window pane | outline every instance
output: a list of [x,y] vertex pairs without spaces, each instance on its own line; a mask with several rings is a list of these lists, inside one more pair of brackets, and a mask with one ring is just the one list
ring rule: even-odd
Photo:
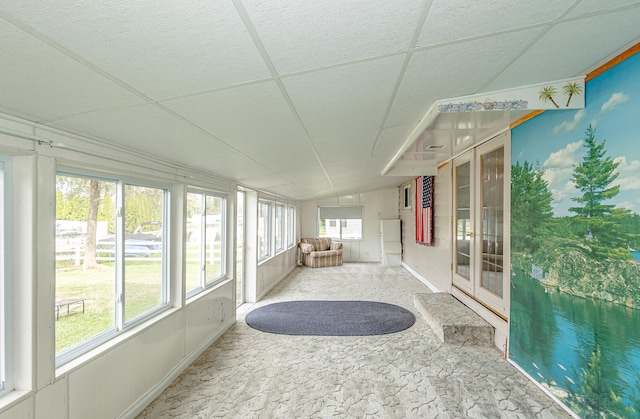
[[258,258],[261,259],[267,258],[270,254],[270,243],[271,239],[270,234],[270,216],[271,218],[270,210],[271,206],[270,203],[264,202],[260,202],[258,206]]
[[7,292],[10,287],[8,282],[12,277],[11,273],[7,271],[6,258],[10,258],[10,252],[6,251],[12,246],[4,240],[10,241],[9,237],[5,236],[8,232],[5,226],[11,226],[10,213],[11,197],[5,197],[5,170],[4,161],[0,160],[0,395],[12,390],[11,373],[10,369],[12,364],[10,363],[11,357],[12,339],[9,332],[11,328],[9,324],[7,308]]
[[503,296],[503,222],[504,216],[503,212],[504,178],[504,149],[500,148],[494,151],[481,156],[482,178],[481,190],[482,208],[482,243],[483,247],[482,256],[481,286],[501,297]]
[[343,223],[341,234],[342,239],[362,239],[362,220],[358,219],[349,219],[347,220],[342,220],[344,224]]
[[55,337],[56,355],[104,332],[115,328],[115,283],[116,279],[115,260],[115,183],[78,177],[56,176],[56,243],[55,316]]
[[223,241],[224,211],[224,207],[226,200],[221,197],[213,196],[206,196],[206,225],[205,234],[206,240],[205,259],[206,263],[205,268],[207,284],[221,278],[224,272],[224,249],[222,245]]
[[187,193],[187,212],[186,253],[186,281],[185,288],[188,293],[203,286],[202,279],[202,265],[201,258],[203,237],[202,236],[203,195],[198,193]]
[[284,209],[284,205],[278,204],[275,210],[275,233],[276,251],[284,250],[284,215],[285,217]]
[[294,244],[295,238],[295,214],[294,207],[290,206],[286,209],[288,210],[287,220],[287,246],[291,248]]
[[164,296],[163,227],[162,222],[164,214],[165,191],[161,189],[130,185],[125,185],[124,223],[125,233],[124,249],[125,263],[124,290],[125,308],[124,319],[127,321],[164,303]]

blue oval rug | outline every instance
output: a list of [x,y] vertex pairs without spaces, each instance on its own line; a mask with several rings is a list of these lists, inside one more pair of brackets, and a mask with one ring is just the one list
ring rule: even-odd
[[413,325],[416,317],[409,311],[396,305],[381,302],[363,301],[339,301],[305,300],[274,303],[256,309],[247,314],[245,321],[250,327],[264,332],[289,335],[342,336],[363,336],[387,334],[402,331]]

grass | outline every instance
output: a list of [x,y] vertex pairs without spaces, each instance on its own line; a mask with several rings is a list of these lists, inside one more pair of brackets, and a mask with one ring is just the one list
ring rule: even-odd
[[[80,267],[58,269],[56,275],[56,299],[61,300],[80,298],[85,300],[85,311],[83,315],[80,306],[74,304],[70,309],[70,314],[66,316],[66,308],[61,309],[61,315],[55,323],[56,353],[59,353],[110,329],[115,328],[115,269],[113,264],[101,264],[99,268],[85,271]],[[143,262],[127,261],[125,268],[125,289],[127,297],[125,304],[125,317],[127,321],[158,305],[161,297],[161,287],[160,262],[156,261]]]

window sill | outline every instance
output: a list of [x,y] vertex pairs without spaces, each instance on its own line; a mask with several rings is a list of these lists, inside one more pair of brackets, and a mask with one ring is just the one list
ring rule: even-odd
[[8,410],[31,397],[35,393],[29,391],[14,390],[0,397],[0,414]]
[[181,308],[171,307],[153,317],[121,333],[96,347],[61,365],[56,367],[55,372],[56,379],[72,372],[124,343],[140,334],[157,323],[176,313]]

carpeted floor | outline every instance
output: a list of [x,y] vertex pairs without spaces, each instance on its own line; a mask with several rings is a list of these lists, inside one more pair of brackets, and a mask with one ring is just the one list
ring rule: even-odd
[[366,336],[396,333],[406,329],[415,323],[415,317],[411,312],[399,306],[382,302],[362,301],[297,300],[270,304],[256,309],[247,314],[246,322],[250,327],[264,332],[291,335],[326,336]]
[[[207,350],[138,417],[143,419],[188,418],[428,418],[566,418],[571,417],[504,359],[497,349],[482,347],[455,347],[442,344],[413,307],[413,293],[430,291],[402,267],[387,267],[376,264],[346,264],[341,267],[323,268],[297,268],[259,303],[240,307],[237,324]],[[383,301],[409,308],[416,316],[415,324],[405,331],[386,335],[357,337],[295,336],[264,333],[246,326],[245,314],[257,307],[275,302],[302,299],[342,300],[347,299]]]

